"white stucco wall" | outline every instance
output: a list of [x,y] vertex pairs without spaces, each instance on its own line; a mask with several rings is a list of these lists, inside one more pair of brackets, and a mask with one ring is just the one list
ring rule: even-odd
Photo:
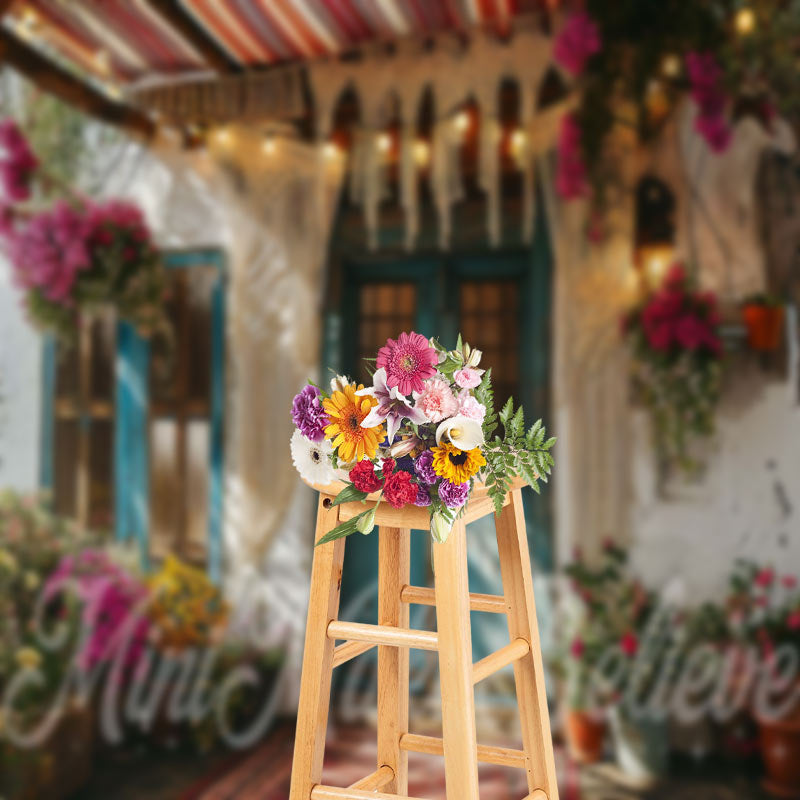
[[800,574],[800,386],[796,367],[785,381],[761,369],[750,354],[740,353],[731,358],[726,387],[719,409],[717,436],[703,449],[707,459],[707,473],[700,483],[689,485],[673,482],[665,499],[655,493],[653,462],[646,417],[638,411],[632,428],[634,443],[632,523],[634,568],[652,586],[664,586],[678,580],[688,601],[718,598],[737,556],[773,565],[780,573]]
[[19,293],[11,282],[7,263],[0,258],[0,488],[12,487],[22,491],[30,491],[38,487],[41,393],[41,338],[25,320],[21,306]]

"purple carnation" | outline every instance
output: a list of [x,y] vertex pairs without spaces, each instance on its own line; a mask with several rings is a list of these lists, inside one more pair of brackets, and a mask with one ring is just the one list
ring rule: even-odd
[[468,482],[460,483],[453,483],[447,480],[442,480],[438,488],[439,496],[448,508],[459,508],[465,504],[469,494],[470,486]]
[[292,419],[297,428],[311,441],[318,442],[324,438],[324,427],[329,424],[329,419],[322,406],[319,389],[312,385],[308,385],[294,397],[292,409]]
[[422,485],[418,485],[417,490],[417,496],[414,502],[415,505],[419,507],[427,507],[431,505],[431,499],[427,488]]
[[439,479],[433,469],[433,454],[431,450],[425,450],[417,457],[414,463],[414,469],[418,477],[427,485],[432,485]]

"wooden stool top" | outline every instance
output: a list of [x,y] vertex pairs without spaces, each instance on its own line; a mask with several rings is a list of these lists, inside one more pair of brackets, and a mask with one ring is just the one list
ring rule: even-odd
[[[377,506],[374,524],[382,526],[428,530],[430,526],[430,517],[428,508],[408,505],[400,509],[395,509],[384,500],[379,501],[380,493],[376,492],[368,495],[364,502],[354,501],[339,505],[338,523],[346,522],[369,508]],[[467,524],[494,513],[494,505],[483,482],[476,480],[464,514],[460,519]],[[339,481],[324,485],[318,485],[306,482],[311,487],[323,495],[334,498],[349,484]],[[507,506],[512,492],[527,485],[522,478],[514,478],[504,502]]]

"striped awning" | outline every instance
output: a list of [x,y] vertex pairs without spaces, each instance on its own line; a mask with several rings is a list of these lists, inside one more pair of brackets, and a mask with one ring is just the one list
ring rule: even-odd
[[208,50],[202,46],[204,40],[226,58],[235,70],[346,53],[373,41],[386,41],[411,36],[428,36],[447,30],[465,30],[477,26],[494,28],[501,36],[509,32],[515,16],[547,5],[539,0],[13,0],[3,23],[31,45],[52,53],[97,80],[126,84],[151,80],[177,80],[209,68]]

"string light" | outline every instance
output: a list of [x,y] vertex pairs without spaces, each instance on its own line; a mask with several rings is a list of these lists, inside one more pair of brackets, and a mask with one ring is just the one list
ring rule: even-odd
[[109,52],[104,49],[99,49],[94,55],[94,61],[99,71],[107,76],[111,71],[111,62]]
[[515,128],[511,134],[510,141],[510,145],[512,152],[516,155],[520,155],[524,149],[527,142],[527,134],[522,128]]
[[755,13],[752,8],[744,7],[739,10],[735,16],[735,26],[738,33],[743,36],[751,34],[755,29],[757,20]]
[[270,135],[265,136],[262,146],[262,150],[265,155],[269,156],[274,155],[277,149],[277,143],[274,135]]
[[453,119],[453,123],[456,130],[460,133],[466,133],[470,126],[470,116],[468,112],[464,110],[459,112]]
[[664,56],[661,66],[661,72],[665,77],[673,79],[679,77],[682,69],[682,63],[680,57],[676,54],[672,53]]
[[323,156],[328,160],[334,160],[338,157],[340,152],[338,147],[334,141],[328,141],[324,143],[322,150]]
[[30,7],[26,7],[23,11],[22,15],[16,23],[16,30],[22,39],[29,40],[35,37],[39,21],[36,11]]
[[383,132],[377,135],[375,140],[378,151],[384,154],[388,153],[390,151],[392,144],[392,139],[389,133]]
[[420,167],[426,167],[430,160],[430,145],[423,139],[419,139],[415,141],[413,149],[413,156],[416,164]]
[[214,141],[218,146],[225,147],[231,143],[232,139],[232,133],[227,127],[221,127],[214,131]]

